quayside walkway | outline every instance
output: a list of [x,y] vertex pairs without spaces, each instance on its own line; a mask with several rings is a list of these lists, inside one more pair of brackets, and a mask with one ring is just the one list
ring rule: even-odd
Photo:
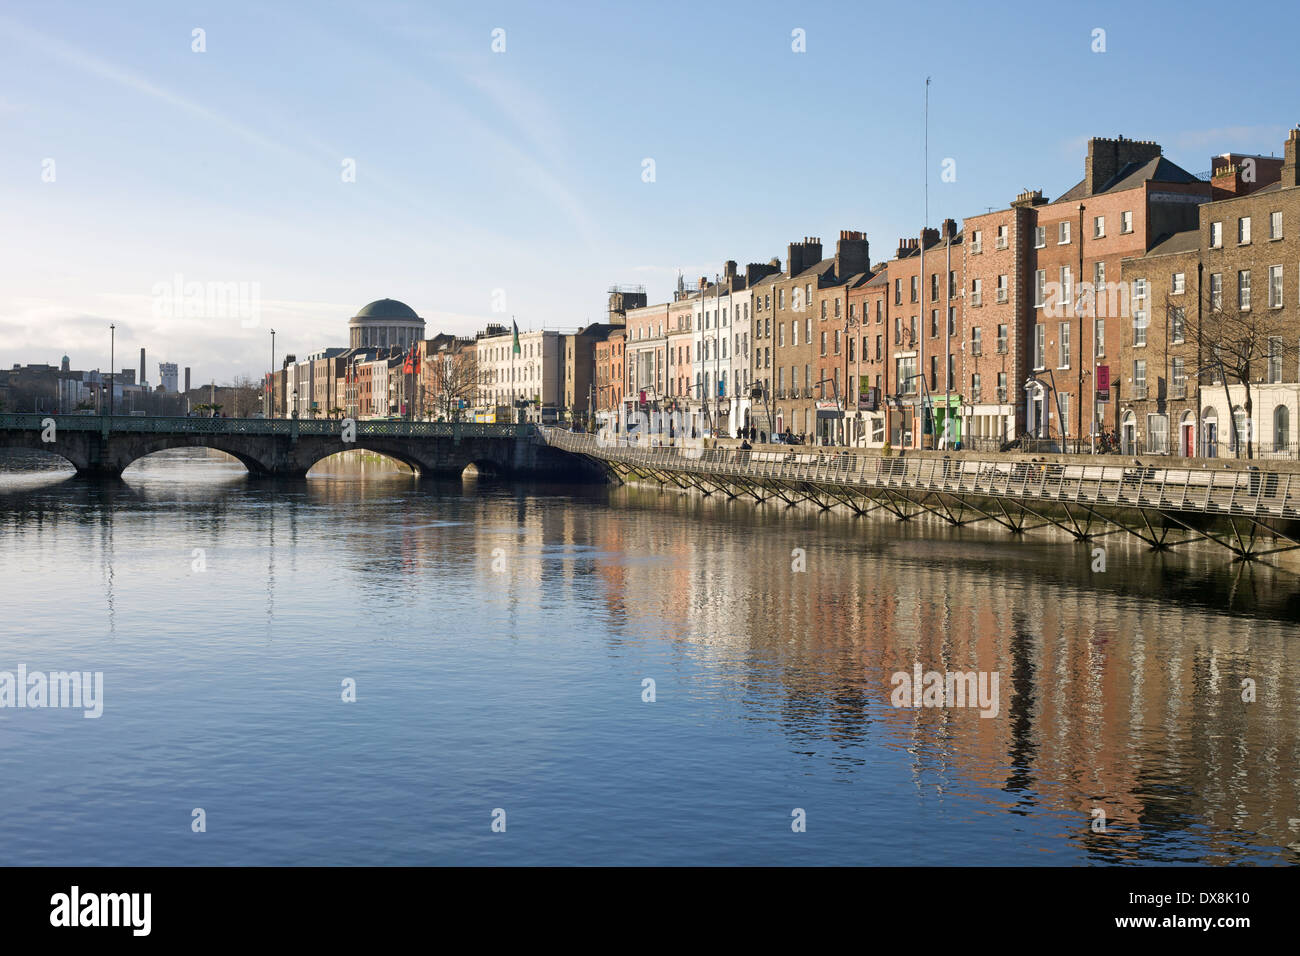
[[646,480],[733,498],[776,499],[792,504],[806,501],[826,509],[839,505],[861,514],[882,510],[904,521],[925,512],[957,526],[990,519],[1018,534],[1051,524],[1084,541],[1127,531],[1159,550],[1194,541],[1213,541],[1247,560],[1300,548],[1300,474],[1272,472],[1240,462],[1221,468],[1168,467],[1153,460],[1127,466],[1056,460],[982,458],[961,452],[949,457],[885,457],[829,448],[764,446],[754,449],[650,446],[543,427],[538,434],[552,447],[588,457],[618,481]]

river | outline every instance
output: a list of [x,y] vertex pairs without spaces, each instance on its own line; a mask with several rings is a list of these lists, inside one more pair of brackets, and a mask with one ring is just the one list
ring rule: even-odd
[[[1299,580],[1294,565],[1243,564],[1203,546],[1158,555],[1116,535],[1087,546],[1047,531],[1027,534],[715,500],[639,487],[548,487],[491,481],[420,482],[383,460],[328,461],[303,482],[250,482],[234,461],[184,450],[143,459],[116,482],[96,482],[34,465],[0,474],[0,580],[4,580],[0,671],[102,673],[101,717],[73,707],[0,708],[0,845],[9,864],[969,864],[1296,863],[1300,858]],[[995,706],[895,706],[896,676],[916,669],[997,676]]]

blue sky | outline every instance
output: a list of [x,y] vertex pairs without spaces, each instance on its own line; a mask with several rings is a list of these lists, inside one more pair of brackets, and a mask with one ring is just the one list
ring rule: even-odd
[[[469,332],[494,319],[494,293],[523,328],[566,328],[601,319],[609,284],[645,284],[653,302],[668,298],[679,268],[690,278],[718,271],[723,260],[766,261],[805,235],[820,235],[829,249],[840,229],[864,229],[877,261],[923,224],[923,80],[930,75],[930,224],[1002,207],[1026,186],[1055,197],[1081,178],[1087,137],[1119,135],[1161,142],[1168,157],[1193,172],[1207,170],[1211,154],[1230,151],[1277,153],[1295,114],[1295,86],[1284,81],[1299,15],[1291,4],[1260,4],[1232,17],[1210,3],[945,4],[771,3],[223,3],[7,3],[0,11],[0,244],[0,363],[55,361],[66,351],[76,367],[107,367],[108,323],[117,323],[118,366],[132,366],[139,346],[150,349],[149,378],[160,360],[193,366],[196,382],[260,375],[269,363],[269,328],[276,328],[279,354],[344,344],[346,319],[363,303],[388,295],[413,305],[435,331]],[[153,289],[179,275],[187,282],[256,284],[261,306],[256,325],[240,318],[159,316]],[[941,181],[944,159],[955,160],[956,181]],[[206,52],[192,51],[194,28],[205,31]],[[1091,50],[1097,28],[1105,30],[1105,53]],[[792,51],[795,29],[804,30],[806,52]],[[654,160],[654,182],[643,181],[643,160]],[[491,50],[497,28],[504,30],[505,52]],[[346,160],[355,161],[355,182],[342,181]]]

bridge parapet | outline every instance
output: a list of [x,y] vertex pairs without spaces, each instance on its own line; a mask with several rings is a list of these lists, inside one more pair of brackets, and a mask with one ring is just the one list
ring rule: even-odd
[[[0,413],[0,430],[43,430],[47,419],[53,419],[58,430],[110,433],[144,433],[234,435],[341,436],[346,422],[339,420],[313,419],[268,419],[189,417],[153,417],[86,415],[54,415],[39,413]],[[526,438],[535,434],[535,426],[528,424],[508,424],[374,420],[353,420],[351,424],[357,436],[456,438]]]

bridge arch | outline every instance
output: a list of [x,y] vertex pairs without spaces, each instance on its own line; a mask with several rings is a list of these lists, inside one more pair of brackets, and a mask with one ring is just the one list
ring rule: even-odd
[[239,461],[251,475],[260,475],[269,471],[267,464],[230,442],[222,439],[226,436],[218,435],[192,434],[194,435],[167,435],[147,440],[132,443],[129,453],[123,454],[116,463],[121,472],[137,461],[155,453],[180,448],[207,448],[221,452]]
[[337,455],[355,451],[367,452],[389,458],[410,468],[418,478],[429,471],[427,465],[400,448],[390,446],[387,442],[359,440],[341,448],[332,448],[323,450],[318,454],[313,452],[304,472],[310,472],[312,468]]

